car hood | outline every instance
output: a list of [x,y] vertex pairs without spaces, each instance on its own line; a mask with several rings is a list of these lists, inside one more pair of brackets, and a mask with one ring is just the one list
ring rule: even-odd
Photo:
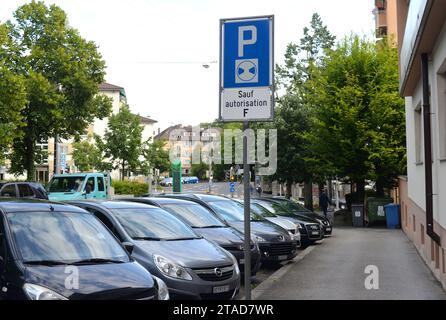
[[[251,221],[251,231],[253,235],[261,237],[268,241],[275,242],[277,241],[277,237],[280,235],[284,236],[286,241],[291,241],[290,235],[289,235],[288,231],[283,228],[268,221]],[[240,232],[244,232],[244,221],[234,221],[228,223]]]
[[79,192],[50,192],[52,193],[48,193],[48,199],[51,201],[63,201],[78,200],[85,199],[85,196],[81,196],[83,195]]
[[215,244],[205,239],[197,239],[193,240],[163,241],[145,241],[135,240],[134,243],[138,248],[140,250],[144,251],[146,256],[156,254],[164,257],[184,267],[191,268],[203,268],[225,266],[233,264],[232,258],[227,251]]
[[244,240],[243,236],[240,232],[233,228],[229,227],[222,227],[220,228],[194,228],[194,231],[204,237],[205,239],[216,242],[219,246],[226,246],[237,245],[242,244]]
[[278,217],[267,217],[264,219],[266,219],[271,222],[278,225],[283,228],[287,230],[295,230],[296,228],[296,224],[286,219]]
[[[108,300],[131,299],[142,299],[156,296],[156,290],[154,286],[154,282],[149,272],[136,262],[130,262],[128,263],[113,263],[75,266],[26,266],[25,271],[25,277],[27,283],[39,285],[45,287],[54,291],[69,299],[76,300]],[[78,276],[78,286],[74,280],[76,273]],[[75,288],[69,290],[70,285]]]

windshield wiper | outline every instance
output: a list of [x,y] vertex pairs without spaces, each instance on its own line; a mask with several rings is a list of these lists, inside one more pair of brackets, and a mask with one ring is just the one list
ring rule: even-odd
[[23,261],[24,264],[31,265],[39,265],[50,266],[67,265],[72,264],[67,262],[62,261],[48,260],[35,260],[33,261]]
[[193,226],[193,228],[223,228],[227,226],[222,225],[208,225],[206,226]]
[[185,237],[183,238],[178,238],[166,239],[166,241],[175,241],[188,240],[203,239],[199,237]]
[[159,241],[162,239],[158,237],[134,237],[131,239],[138,240],[154,241]]
[[115,263],[125,263],[125,261],[112,259],[100,258],[88,258],[90,259],[86,259],[75,261],[69,264],[75,265],[90,264]]

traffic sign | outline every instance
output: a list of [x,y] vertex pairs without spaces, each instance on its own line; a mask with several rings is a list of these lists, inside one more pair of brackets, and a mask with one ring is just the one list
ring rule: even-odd
[[274,97],[274,68],[273,49],[274,15],[248,18],[224,19],[220,20],[220,103],[219,118],[223,121],[265,121],[273,119]]

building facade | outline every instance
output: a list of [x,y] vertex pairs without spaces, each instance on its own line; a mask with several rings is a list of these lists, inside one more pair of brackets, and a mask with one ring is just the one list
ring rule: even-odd
[[375,0],[375,7],[373,11],[375,18],[375,35],[378,40],[384,37],[389,37],[393,40],[395,44],[399,43],[399,40],[403,38],[406,17],[403,13],[407,12],[407,9],[409,1],[407,0]]
[[400,92],[406,101],[407,167],[407,177],[400,177],[399,195],[401,207],[402,229],[413,242],[423,258],[443,287],[446,288],[446,104],[446,0],[411,0],[407,8],[400,8],[396,15],[406,18],[404,37],[399,41],[400,55]]

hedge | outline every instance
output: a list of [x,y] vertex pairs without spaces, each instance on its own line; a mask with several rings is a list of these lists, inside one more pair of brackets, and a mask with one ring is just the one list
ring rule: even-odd
[[148,185],[147,183],[143,183],[131,181],[114,181],[113,180],[112,185],[114,188],[114,193],[120,195],[129,195],[140,196],[148,193]]

